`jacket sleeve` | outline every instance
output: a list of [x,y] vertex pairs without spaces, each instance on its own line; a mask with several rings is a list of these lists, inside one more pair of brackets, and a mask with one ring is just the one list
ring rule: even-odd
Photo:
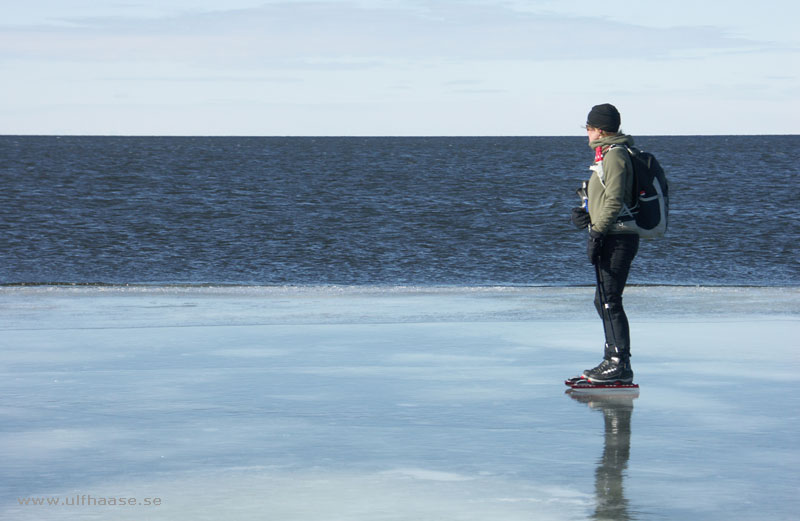
[[607,151],[603,160],[604,184],[604,192],[601,198],[599,208],[595,215],[592,224],[592,229],[604,234],[608,232],[621,213],[626,199],[626,194],[631,191],[632,176],[629,156],[623,147],[616,147]]

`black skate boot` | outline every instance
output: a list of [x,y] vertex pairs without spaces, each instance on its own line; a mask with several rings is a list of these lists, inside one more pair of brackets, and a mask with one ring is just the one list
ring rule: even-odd
[[590,373],[596,372],[608,362],[613,357],[618,355],[616,347],[606,343],[604,346],[604,357],[602,362],[597,366],[591,369],[584,370],[582,374],[582,378],[586,379]]
[[594,369],[590,370],[585,374],[585,378],[593,384],[612,384],[617,383],[628,384],[632,383],[634,374],[631,368],[629,356],[614,356],[609,359],[604,361]]
[[608,360],[616,354],[616,348],[606,343],[604,347],[604,358],[602,363],[598,366],[594,368],[584,370],[580,375],[569,378],[565,380],[565,385],[569,386],[573,386],[583,381],[587,381],[589,373],[594,372]]

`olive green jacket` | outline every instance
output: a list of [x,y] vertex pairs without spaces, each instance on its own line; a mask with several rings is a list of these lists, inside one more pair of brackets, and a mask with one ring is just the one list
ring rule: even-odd
[[609,148],[613,145],[622,145],[633,146],[633,137],[626,135],[620,134],[612,136],[606,136],[589,143],[590,148],[602,147],[604,154],[602,161],[597,162],[590,167],[593,172],[588,185],[588,210],[590,215],[592,230],[603,234],[626,233],[616,229],[615,225],[624,208],[633,206],[633,169],[630,156],[624,146]]

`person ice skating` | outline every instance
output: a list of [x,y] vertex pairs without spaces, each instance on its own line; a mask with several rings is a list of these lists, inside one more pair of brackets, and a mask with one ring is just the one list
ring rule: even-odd
[[633,189],[634,175],[631,159],[625,145],[633,146],[633,138],[620,132],[621,117],[617,109],[610,103],[593,106],[587,117],[586,128],[590,146],[595,152],[595,162],[590,168],[592,172],[585,195],[585,204],[588,208],[579,207],[572,210],[572,221],[579,228],[588,228],[589,234],[587,245],[588,260],[595,266],[597,283],[594,304],[603,322],[605,337],[604,355],[602,362],[594,368],[585,370],[580,377],[594,384],[632,383],[633,375],[630,360],[630,336],[628,319],[624,310],[622,296],[632,262],[638,251],[640,237],[636,234],[624,230],[616,223],[626,207],[633,207]]

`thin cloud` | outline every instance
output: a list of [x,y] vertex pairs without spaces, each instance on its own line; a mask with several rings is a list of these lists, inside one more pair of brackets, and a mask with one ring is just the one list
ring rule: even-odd
[[207,13],[193,13],[157,18],[106,17],[66,19],[64,25],[0,28],[0,56],[9,59],[69,59],[82,61],[171,60],[218,66],[306,67],[311,60],[320,65],[336,63],[360,66],[399,61],[428,61],[445,60],[468,61],[511,60],[538,61],[595,59],[598,23],[602,25],[607,40],[602,52],[606,56],[623,55],[629,58],[667,59],[673,56],[711,52],[751,52],[765,49],[769,44],[730,36],[720,29],[709,27],[652,28],[594,18],[523,12],[501,5],[458,4],[447,2],[406,9],[395,6],[370,8],[343,2],[284,2],[268,4],[257,8]]

